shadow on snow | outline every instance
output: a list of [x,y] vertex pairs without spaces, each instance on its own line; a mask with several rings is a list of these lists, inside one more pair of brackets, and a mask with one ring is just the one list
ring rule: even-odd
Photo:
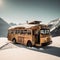
[[25,48],[31,50],[38,52],[41,52],[49,54],[60,57],[60,48],[58,47],[52,46],[40,47],[41,48],[33,47],[29,47],[22,45],[18,44],[14,44],[17,46],[21,48]]

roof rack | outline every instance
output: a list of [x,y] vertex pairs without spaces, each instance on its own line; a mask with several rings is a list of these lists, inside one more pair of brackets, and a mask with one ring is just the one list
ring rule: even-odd
[[27,23],[29,24],[40,24],[42,22],[40,21],[33,21],[31,22]]

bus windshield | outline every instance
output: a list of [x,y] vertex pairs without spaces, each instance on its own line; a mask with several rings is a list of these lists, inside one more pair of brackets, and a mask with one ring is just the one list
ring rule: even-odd
[[50,30],[48,29],[43,29],[39,31],[41,32],[39,33],[44,34],[50,34]]

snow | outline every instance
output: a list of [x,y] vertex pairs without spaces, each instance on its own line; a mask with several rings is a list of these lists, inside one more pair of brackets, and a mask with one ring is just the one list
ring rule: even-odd
[[47,25],[51,25],[52,23],[52,28],[49,30],[52,31],[60,25],[60,18],[57,19],[52,21]]
[[8,43],[8,42],[7,38],[3,37],[0,37],[0,47],[1,47],[6,44]]
[[50,31],[52,31],[57,28],[60,24],[60,22],[54,24],[53,25]]
[[53,37],[52,40],[53,41],[52,44],[53,42],[52,46],[59,47],[60,47],[60,36],[56,37]]
[[56,24],[60,21],[58,20],[56,21],[50,22],[50,24]]
[[1,60],[52,60],[50,59],[55,60],[60,60],[60,58],[58,58],[58,57],[47,54],[41,53],[42,52],[37,52],[30,50],[28,50],[24,48],[18,48],[16,49],[15,47],[14,49],[10,49],[2,51],[0,53],[1,56],[0,57]]
[[60,19],[60,18],[53,20],[47,24],[55,24],[59,23]]
[[[44,53],[40,51],[40,52],[28,49],[26,48],[19,47],[11,49],[0,50],[0,60],[60,60],[60,57],[50,54]],[[54,37],[52,38],[53,44],[52,42],[51,46],[59,47],[60,49],[60,36],[58,37]],[[7,39],[5,38],[0,38],[0,41],[2,40],[6,42],[7,42]],[[42,50],[41,48],[40,50]],[[3,42],[0,42],[1,43]],[[33,47],[33,49],[34,49],[34,48]]]
[[28,24],[20,24],[22,25],[18,25],[9,27],[9,29],[15,28],[18,27],[22,27],[29,28],[33,26],[34,26],[36,25]]
[[56,28],[55,26],[51,29],[49,30],[52,31]]

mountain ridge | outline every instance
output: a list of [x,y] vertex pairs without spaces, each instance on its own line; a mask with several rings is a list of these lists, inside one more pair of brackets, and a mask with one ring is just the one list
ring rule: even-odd
[[4,19],[0,18],[0,37],[7,37],[8,29],[10,26]]
[[51,34],[53,37],[56,36],[60,36],[60,18],[50,21],[48,25],[50,29]]

